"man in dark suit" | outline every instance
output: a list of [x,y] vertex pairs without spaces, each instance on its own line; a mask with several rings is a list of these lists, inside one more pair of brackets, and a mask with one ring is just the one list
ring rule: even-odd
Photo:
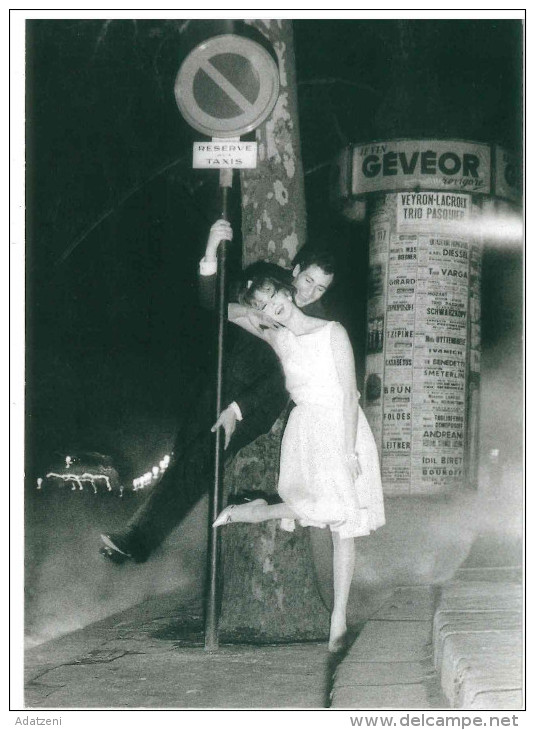
[[[178,433],[171,465],[123,530],[101,536],[104,546],[100,552],[115,563],[130,559],[143,563],[201,497],[210,489],[213,477],[213,441],[211,432],[220,427],[224,429],[226,457],[230,458],[261,435],[268,432],[288,402],[282,371],[275,353],[267,343],[229,322],[224,367],[224,402],[228,404],[213,425],[214,387],[207,387],[196,400],[194,408]],[[296,258],[289,278],[295,286],[295,301],[307,314],[327,318],[319,300],[334,279],[333,261],[329,253],[303,249]],[[218,246],[221,240],[232,240],[232,231],[227,221],[217,221],[211,228],[205,255],[200,264],[199,295],[203,306],[213,308],[214,304]],[[258,314],[258,322],[262,324],[262,314]],[[241,306],[231,303],[228,308]]]

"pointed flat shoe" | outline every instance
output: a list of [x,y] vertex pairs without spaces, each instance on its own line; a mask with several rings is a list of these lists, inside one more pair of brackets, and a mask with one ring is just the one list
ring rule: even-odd
[[232,522],[232,513],[237,505],[232,504],[223,509],[222,511],[213,523],[211,527],[218,527]]

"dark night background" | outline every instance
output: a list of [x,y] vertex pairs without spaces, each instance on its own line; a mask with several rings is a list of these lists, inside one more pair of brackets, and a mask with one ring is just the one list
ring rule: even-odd
[[[208,374],[213,354],[210,323],[196,306],[196,272],[210,224],[218,217],[216,173],[191,170],[191,141],[202,138],[182,121],[173,96],[184,20],[33,20],[27,22],[27,256],[27,556],[28,622],[44,635],[52,634],[38,597],[44,574],[35,555],[47,552],[56,524],[93,519],[96,536],[117,511],[116,498],[102,496],[100,507],[66,508],[68,499],[36,494],[35,481],[58,455],[85,449],[111,455],[126,485],[169,451],[175,428],[196,388]],[[359,372],[362,379],[367,252],[365,226],[345,222],[329,204],[329,164],[336,152],[348,143],[403,136],[456,138],[498,143],[521,152],[523,108],[523,29],[521,21],[422,20],[416,21],[294,20],[300,124],[310,238],[322,238],[337,252],[344,275],[332,296],[332,307],[353,335]],[[497,367],[506,359],[513,378],[521,371],[522,298],[522,251],[487,248],[484,255],[483,290],[483,354],[491,352]],[[239,197],[234,191],[234,228],[239,230]],[[83,548],[90,552],[98,546],[88,539]]]

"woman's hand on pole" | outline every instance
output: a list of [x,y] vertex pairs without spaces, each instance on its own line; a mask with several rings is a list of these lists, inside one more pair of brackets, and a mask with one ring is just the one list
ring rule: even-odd
[[233,237],[232,227],[228,221],[223,219],[219,219],[211,226],[206,248],[204,259],[206,261],[213,261],[217,260],[217,250],[222,240],[232,241]]

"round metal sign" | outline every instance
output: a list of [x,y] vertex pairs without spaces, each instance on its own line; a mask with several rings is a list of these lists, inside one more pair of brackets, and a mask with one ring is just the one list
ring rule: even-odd
[[232,34],[225,34],[208,39],[193,49],[183,62],[177,74],[174,87],[176,102],[185,120],[194,128],[205,135],[213,137],[236,137],[253,130],[265,120],[272,110],[277,100],[279,91],[279,76],[277,63],[264,47],[250,39]]

